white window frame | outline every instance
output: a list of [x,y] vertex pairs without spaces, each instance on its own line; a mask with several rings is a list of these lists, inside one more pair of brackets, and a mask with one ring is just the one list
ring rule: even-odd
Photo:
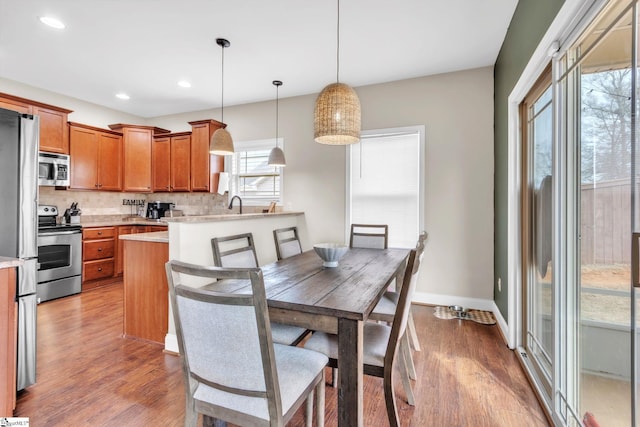
[[[426,151],[425,132],[425,125],[418,125],[413,126],[367,130],[361,132],[361,137],[374,136],[372,135],[388,136],[402,134],[413,134],[417,133],[419,136],[419,150],[420,154],[419,167],[419,185],[418,189],[419,207],[418,217],[419,223],[419,232],[425,229],[425,212],[424,208],[425,202],[425,190],[426,162],[425,155]],[[349,241],[351,217],[351,156],[349,146],[347,146],[346,153],[346,170],[345,215],[345,241]]]
[[[249,206],[268,206],[271,202],[275,202],[278,206],[282,205],[284,198],[284,167],[279,167],[274,168],[274,173],[278,174],[280,178],[280,190],[278,198],[270,197],[261,197],[249,196],[238,191],[240,175],[233,173],[233,163],[238,161],[235,153],[262,150],[270,150],[276,146],[276,138],[245,141],[235,141],[234,144],[235,151],[234,155],[225,156],[225,171],[229,173],[229,198],[237,195],[241,197],[244,205]],[[278,147],[284,150],[284,138],[277,138]]]

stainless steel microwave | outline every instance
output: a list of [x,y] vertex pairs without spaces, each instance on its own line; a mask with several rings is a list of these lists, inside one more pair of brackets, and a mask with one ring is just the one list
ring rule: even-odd
[[38,161],[38,183],[42,186],[70,186],[70,155],[58,154],[43,152],[39,152]]

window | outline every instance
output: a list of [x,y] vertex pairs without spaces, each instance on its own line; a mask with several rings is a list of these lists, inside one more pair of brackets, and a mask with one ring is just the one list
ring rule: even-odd
[[423,208],[422,187],[424,180],[424,126],[416,127],[363,132],[360,143],[349,146],[347,163],[349,180],[348,203],[348,227],[353,223],[385,224],[389,225],[389,247],[413,247],[423,226]]
[[[230,196],[238,195],[249,205],[261,205],[273,201],[281,204],[282,168],[267,166],[270,150],[277,144],[275,139],[262,140],[239,142],[234,143],[236,151],[231,158],[231,166],[226,168],[230,171]],[[278,142],[279,147],[283,148],[283,139],[279,137]]]

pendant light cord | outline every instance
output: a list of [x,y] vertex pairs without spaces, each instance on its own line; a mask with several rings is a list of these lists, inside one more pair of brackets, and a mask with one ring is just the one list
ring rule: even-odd
[[339,83],[339,78],[340,56],[339,54],[340,50],[340,2],[341,1],[337,0],[337,54],[336,52],[337,60],[337,65],[336,69],[337,71],[336,82]]
[[278,136],[279,118],[279,85],[276,85],[276,147],[278,147]]
[[221,91],[221,122],[224,123],[224,50],[225,48],[223,44],[222,47],[222,61],[221,86],[222,86]]

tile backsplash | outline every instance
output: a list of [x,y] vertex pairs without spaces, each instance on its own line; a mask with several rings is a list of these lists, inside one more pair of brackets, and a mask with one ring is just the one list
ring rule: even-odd
[[[221,195],[214,193],[131,193],[96,191],[56,190],[54,187],[40,187],[39,188],[39,204],[56,205],[62,214],[73,202],[77,202],[83,216],[121,216],[136,215],[136,206],[123,205],[123,199],[139,199],[147,202],[158,201],[175,203],[175,209],[183,210],[184,215],[200,215],[225,214],[231,212],[227,209],[228,203],[228,193]],[[244,206],[244,212],[261,212],[265,207]],[[234,211],[238,208],[234,207]]]

